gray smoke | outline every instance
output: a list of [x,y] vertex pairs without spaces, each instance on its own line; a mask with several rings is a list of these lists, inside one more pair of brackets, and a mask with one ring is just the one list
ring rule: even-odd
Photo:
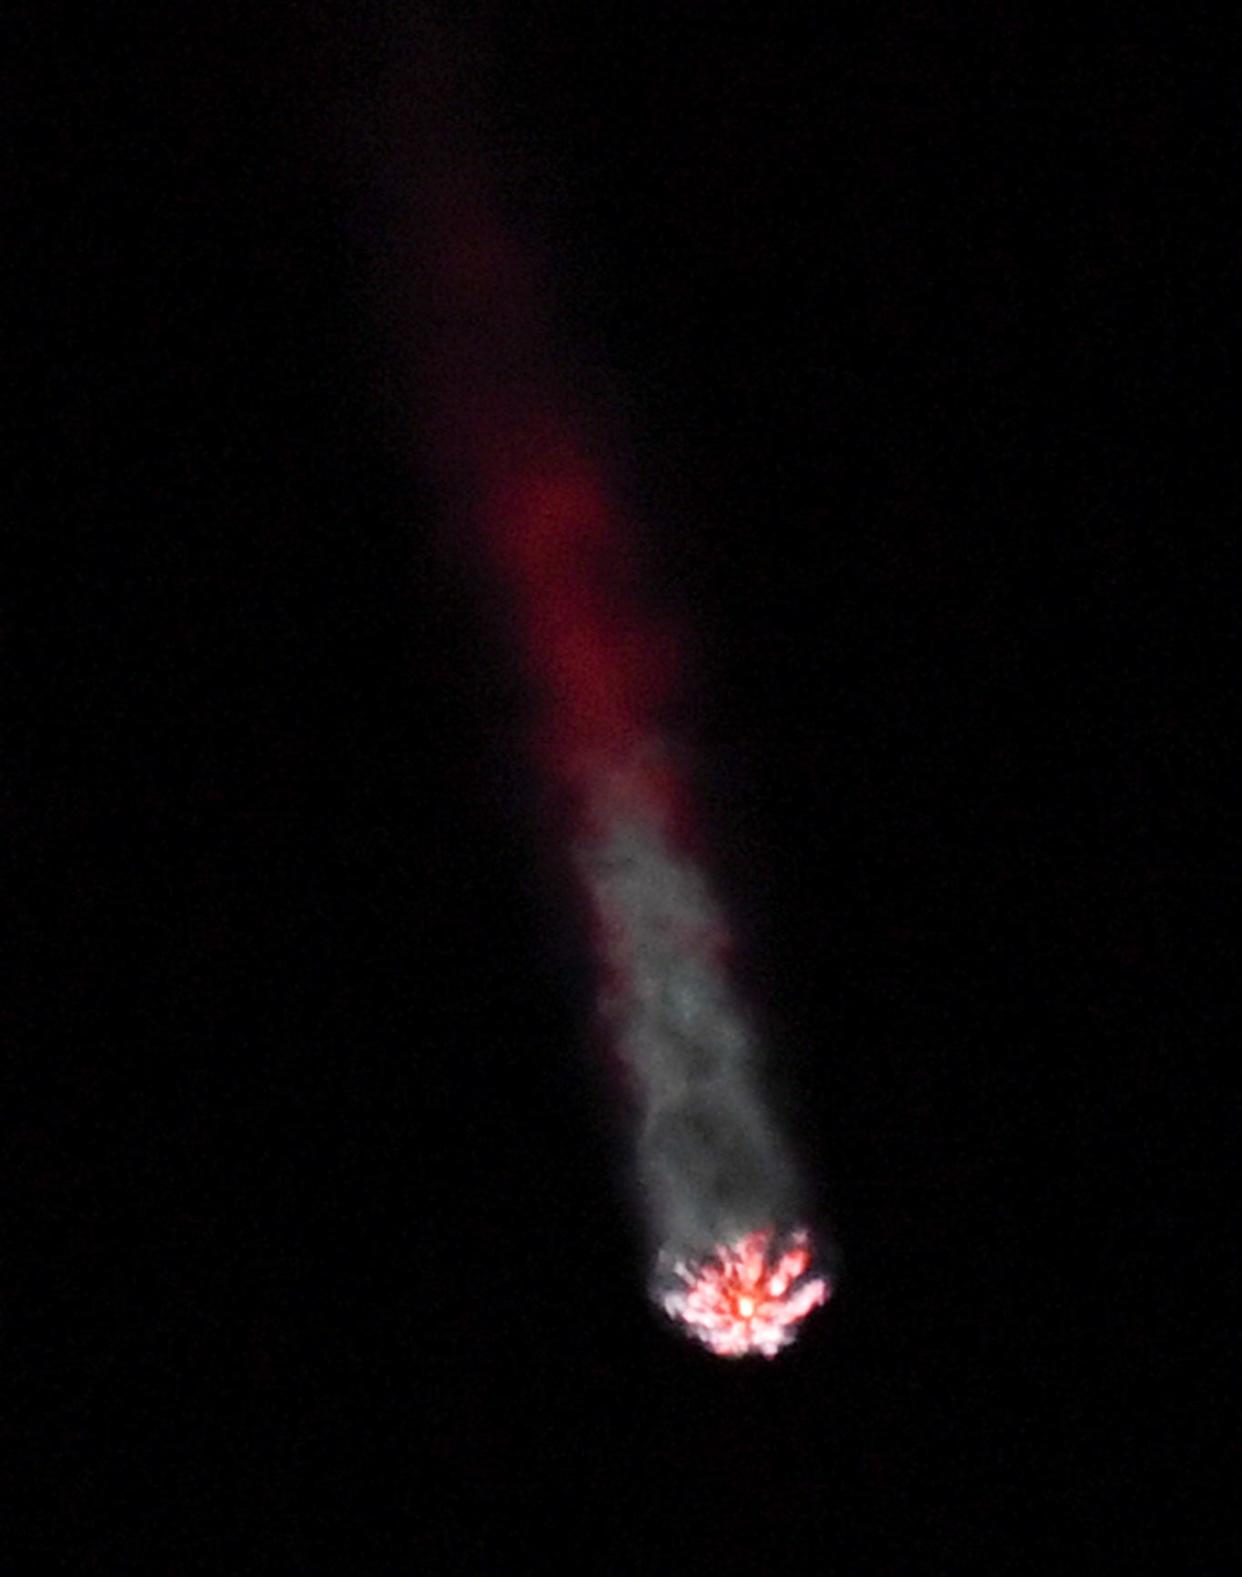
[[606,839],[579,850],[578,860],[603,927],[612,983],[601,1004],[613,1038],[629,1070],[638,1108],[637,1165],[639,1182],[655,1215],[654,1225],[663,1251],[691,1261],[711,1252],[715,1245],[790,1219],[795,1201],[794,1173],[759,1086],[756,1043],[729,982],[724,959],[727,937],[724,922],[700,871],[670,850],[655,820],[633,814],[614,823]]

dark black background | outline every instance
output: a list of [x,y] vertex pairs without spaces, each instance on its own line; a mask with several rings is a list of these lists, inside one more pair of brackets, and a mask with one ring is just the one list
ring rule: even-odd
[[813,5],[734,18],[688,2],[460,7],[449,33],[508,219],[543,265],[573,374],[608,395],[657,573],[698,631],[694,730],[719,862],[779,1071],[846,1267],[838,1299],[777,1364],[727,1366],[685,1348],[655,1322],[586,1050],[587,975],[530,817],[521,684],[435,489],[406,332],[403,104],[430,31],[419,11],[374,4],[195,4],[18,13],[10,97],[23,123],[7,178],[12,273],[5,362],[20,408],[11,439],[10,896],[16,951],[5,1370],[18,1381],[16,1463],[32,1543],[71,1570],[260,1571],[767,1570],[786,1558],[847,1570],[1045,1569],[1074,1549],[1119,1568],[1220,1569],[1214,1526],[1191,1511],[1206,1483],[1221,1388],[1202,1276],[1214,1274],[1213,1053],[1231,1044],[1237,837],[1225,827],[1236,498],[1228,438],[1224,114],[1235,41],[1223,26],[1049,23],[1037,6]]

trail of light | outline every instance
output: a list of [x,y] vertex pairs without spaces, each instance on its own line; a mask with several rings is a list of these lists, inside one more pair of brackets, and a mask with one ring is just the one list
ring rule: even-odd
[[813,1273],[810,1234],[798,1221],[792,1164],[763,1099],[751,1032],[729,977],[730,933],[688,836],[691,789],[665,742],[683,667],[682,649],[668,620],[652,613],[635,560],[634,533],[565,390],[543,332],[530,267],[485,202],[485,182],[452,170],[450,159],[427,203],[435,243],[427,303],[437,331],[430,361],[438,435],[454,495],[466,501],[506,601],[537,707],[537,761],[568,796],[575,871],[591,903],[600,965],[600,1013],[634,1095],[636,1165],[657,1245],[657,1302],[684,1330],[720,1356],[773,1355],[790,1342],[805,1315],[830,1297],[828,1278]]

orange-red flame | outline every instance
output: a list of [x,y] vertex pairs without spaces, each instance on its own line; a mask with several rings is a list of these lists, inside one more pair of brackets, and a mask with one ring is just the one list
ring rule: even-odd
[[800,1230],[785,1238],[779,1250],[769,1229],[748,1234],[732,1243],[718,1246],[709,1260],[691,1265],[675,1259],[671,1270],[683,1286],[674,1287],[661,1298],[667,1314],[685,1325],[687,1332],[719,1356],[734,1357],[758,1354],[771,1358],[794,1339],[799,1323],[815,1308],[829,1301],[832,1286],[825,1276],[808,1276],[812,1258],[807,1231]]

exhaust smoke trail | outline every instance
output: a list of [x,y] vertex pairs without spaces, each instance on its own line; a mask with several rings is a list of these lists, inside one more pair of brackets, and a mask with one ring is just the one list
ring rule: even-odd
[[472,521],[505,597],[539,715],[533,758],[568,807],[570,860],[593,919],[600,1021],[630,1093],[635,1174],[652,1241],[652,1300],[689,1335],[720,1356],[773,1355],[792,1340],[801,1321],[832,1294],[802,1218],[796,1167],[764,1091],[758,1044],[729,972],[729,927],[693,845],[693,791],[668,742],[668,719],[679,689],[681,657],[673,630],[644,605],[634,534],[569,398],[545,332],[531,268],[486,199],[487,182],[458,149],[442,148],[420,173],[420,202],[430,242],[422,314],[431,427],[449,491]]
[[719,1356],[773,1355],[791,1340],[798,1322],[830,1296],[828,1278],[814,1273],[806,1228],[779,1230],[777,1224],[797,1221],[796,1171],[762,1092],[753,1039],[728,979],[728,932],[701,870],[667,843],[658,815],[604,816],[600,834],[579,844],[578,866],[595,908],[608,985],[601,994],[600,1010],[639,1097],[635,1148],[638,1177],[659,1243],[652,1294],[663,1310]]

